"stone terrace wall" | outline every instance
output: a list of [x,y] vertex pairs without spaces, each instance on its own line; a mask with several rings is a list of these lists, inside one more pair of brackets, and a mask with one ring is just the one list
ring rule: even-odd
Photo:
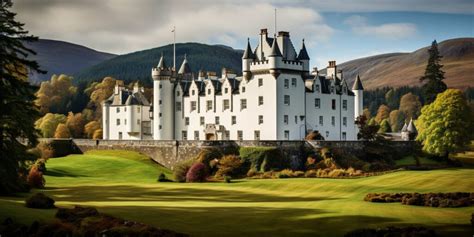
[[[224,153],[229,153],[236,150],[240,147],[275,147],[279,149],[285,157],[289,157],[291,161],[301,160],[305,160],[306,149],[315,149],[323,147],[347,149],[351,152],[357,153],[363,151],[366,145],[364,141],[260,141],[251,140],[245,141],[181,141],[171,140],[167,141],[147,140],[113,140],[69,139],[42,139],[42,141],[49,142],[52,147],[61,151],[55,156],[62,156],[73,153],[82,153],[91,150],[130,150],[139,152],[148,156],[157,162],[168,168],[173,169],[175,165],[181,161],[194,157],[204,148],[215,148],[219,149]],[[400,151],[405,152],[412,152],[415,142],[394,141],[389,143]]]

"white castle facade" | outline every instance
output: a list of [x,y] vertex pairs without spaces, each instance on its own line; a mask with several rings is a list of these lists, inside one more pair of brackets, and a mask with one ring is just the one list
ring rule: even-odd
[[327,140],[357,140],[357,129],[354,123],[356,117],[362,114],[363,88],[358,76],[351,89],[347,84],[341,72],[337,70],[335,61],[330,61],[325,75],[320,74],[316,69],[310,72],[309,59],[304,42],[298,54],[292,43],[288,32],[280,32],[274,38],[268,37],[267,30],[262,28],[259,38],[259,45],[253,51],[249,42],[242,58],[242,76],[238,77],[235,73],[223,69],[221,78],[217,78],[214,74],[200,71],[195,78],[185,58],[178,72],[167,66],[162,56],[157,67],[152,68],[153,88],[153,102],[151,107],[138,86],[130,92],[117,84],[114,93],[103,105],[103,139],[144,139],[167,140],[303,140],[308,131],[318,131]]

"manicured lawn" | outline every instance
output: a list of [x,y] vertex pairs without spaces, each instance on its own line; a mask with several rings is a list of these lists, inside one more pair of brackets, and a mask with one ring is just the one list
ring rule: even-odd
[[[397,166],[412,166],[416,165],[416,162],[415,157],[411,156],[407,156],[403,158],[395,161]],[[446,163],[426,158],[428,157],[419,157],[420,165],[442,165]]]
[[453,154],[452,157],[458,159],[456,160],[460,160],[463,164],[471,166],[474,166],[474,140],[473,142],[472,140],[470,145],[466,151],[457,153],[458,154]]
[[[356,179],[288,179],[262,180],[238,180],[231,184],[221,183],[203,183],[197,184],[175,183],[157,183],[156,178],[160,172],[164,172],[170,177],[169,172],[136,153],[130,152],[108,152],[96,151],[81,155],[74,155],[63,158],[50,159],[48,163],[47,188],[41,191],[53,197],[61,207],[77,205],[95,206],[102,212],[198,236],[341,236],[352,229],[393,225],[402,226],[413,224],[429,226],[445,236],[472,236],[474,230],[470,225],[470,220],[474,207],[456,208],[438,208],[407,206],[398,203],[384,204],[363,202],[363,198],[367,192],[474,192],[474,170],[464,168],[427,171],[401,171],[380,176]],[[10,216],[27,223],[36,219],[49,220],[53,218],[55,210],[39,210],[24,208],[23,203],[25,195],[17,197],[0,197],[0,218]]]

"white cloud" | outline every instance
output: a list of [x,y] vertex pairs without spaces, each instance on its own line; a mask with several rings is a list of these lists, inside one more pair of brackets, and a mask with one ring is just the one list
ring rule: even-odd
[[343,21],[347,24],[350,25],[354,33],[360,35],[373,36],[381,38],[392,39],[399,39],[411,37],[415,36],[417,33],[417,29],[415,24],[409,23],[392,23],[377,25],[369,25],[364,17],[358,15],[354,15]]

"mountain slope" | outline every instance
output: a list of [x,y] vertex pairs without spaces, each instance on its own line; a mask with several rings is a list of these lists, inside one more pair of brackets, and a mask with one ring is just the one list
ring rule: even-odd
[[[97,81],[107,76],[111,76],[126,81],[139,80],[146,83],[151,83],[151,71],[152,67],[157,65],[162,54],[164,55],[167,66],[173,66],[173,45],[167,45],[161,47],[140,51],[118,56],[112,59],[103,62],[75,74],[76,81],[82,82]],[[181,43],[176,45],[176,66],[178,70],[186,54],[189,65],[193,72],[200,70],[220,72],[223,67],[232,69],[239,74],[241,73],[241,63],[242,51],[233,49],[229,47],[220,45],[209,45],[197,43]]]
[[[369,57],[352,60],[338,65],[338,68],[343,70],[344,76],[351,86],[358,73],[359,74],[366,89],[373,89],[388,86],[396,87],[405,86],[420,86],[419,78],[424,74],[424,72],[428,58],[428,46],[410,53],[395,53],[378,55]],[[469,86],[474,87],[474,38],[458,38],[441,42],[438,46],[440,53],[443,57],[441,62],[444,66],[445,76],[445,82],[450,87],[461,88],[465,88]]]
[[30,76],[30,81],[36,84],[45,80],[49,80],[52,74],[67,74],[72,75],[80,70],[91,66],[114,57],[117,55],[97,51],[83,46],[62,41],[41,39],[36,42],[26,44],[26,46],[34,50],[37,54],[30,57],[38,62],[42,70],[48,71],[48,74],[34,74]]

